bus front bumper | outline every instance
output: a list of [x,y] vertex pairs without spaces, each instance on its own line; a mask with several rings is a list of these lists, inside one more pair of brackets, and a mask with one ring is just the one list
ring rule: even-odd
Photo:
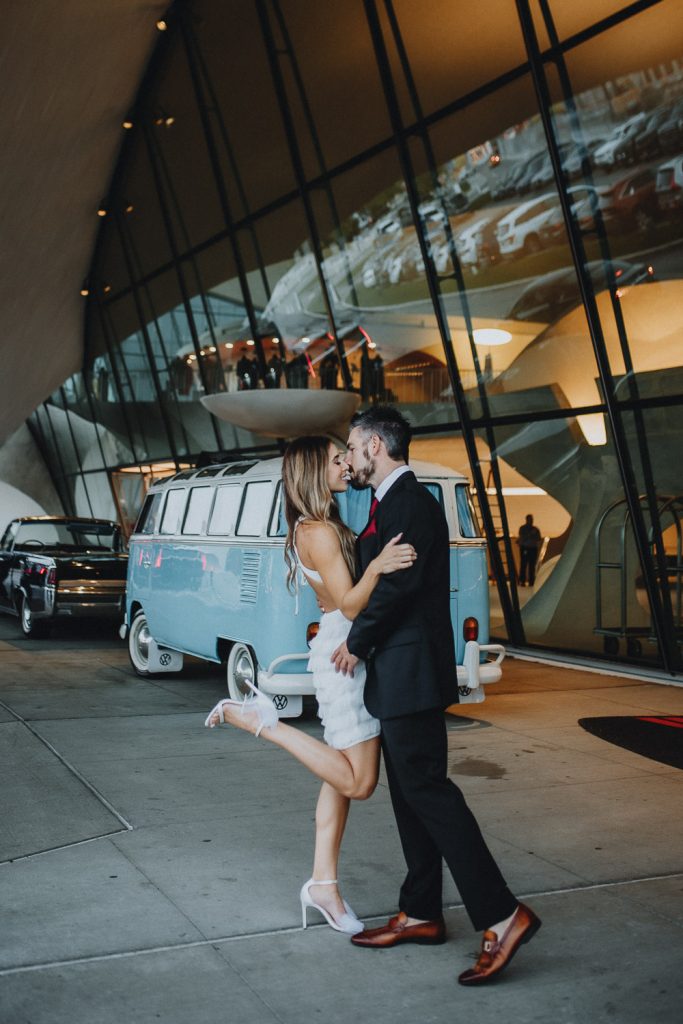
[[[479,689],[484,685],[498,682],[502,676],[501,665],[506,653],[504,647],[499,644],[480,644],[476,641],[471,640],[466,642],[463,663],[457,666],[458,687],[472,691]],[[308,660],[308,653],[302,654],[284,655],[273,660],[267,669],[260,669],[258,673],[258,687],[269,695],[283,694],[289,696],[297,696],[314,695],[313,677],[309,671],[289,672],[281,672],[281,666],[288,662],[300,663]],[[481,661],[481,654],[496,656],[491,660]]]
[[[498,682],[502,676],[502,670],[501,665],[506,653],[504,647],[499,644],[480,644],[476,641],[472,640],[466,642],[462,665],[457,665],[457,677],[461,702],[467,702],[478,703],[484,700],[483,685]],[[494,660],[481,661],[482,654],[495,656]]]

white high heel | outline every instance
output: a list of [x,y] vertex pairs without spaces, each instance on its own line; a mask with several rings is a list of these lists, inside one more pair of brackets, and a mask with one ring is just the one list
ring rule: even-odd
[[248,684],[253,691],[252,695],[246,696],[242,702],[231,699],[224,699],[218,702],[210,712],[205,721],[205,727],[214,728],[215,724],[211,724],[211,719],[214,714],[218,714],[219,724],[225,724],[224,709],[225,705],[233,705],[239,707],[242,715],[253,710],[258,716],[258,726],[254,734],[255,738],[259,736],[263,728],[272,727],[278,723],[279,717],[275,706],[267,696],[256,689],[252,684]]
[[302,912],[302,923],[303,929],[307,929],[307,912],[309,907],[318,911],[333,929],[346,934],[354,935],[364,930],[364,925],[357,917],[346,901],[342,901],[346,911],[339,919],[333,918],[328,910],[314,902],[310,894],[310,888],[314,885],[336,885],[338,880],[318,880],[311,878],[301,887],[300,897]]

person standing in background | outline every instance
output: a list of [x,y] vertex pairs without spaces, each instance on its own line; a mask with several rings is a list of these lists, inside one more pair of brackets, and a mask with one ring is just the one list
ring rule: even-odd
[[535,579],[535,573],[542,539],[540,531],[533,523],[533,516],[529,514],[525,517],[525,522],[520,528],[518,538],[520,553],[520,566],[519,581],[521,586],[533,586]]

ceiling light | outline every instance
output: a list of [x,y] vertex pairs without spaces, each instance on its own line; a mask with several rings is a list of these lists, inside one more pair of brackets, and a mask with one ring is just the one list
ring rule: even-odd
[[158,126],[165,126],[169,127],[174,124],[175,120],[174,116],[167,113],[167,112],[163,107],[159,107],[155,112],[153,119],[153,123]]
[[100,217],[106,217],[107,213],[106,205],[104,201],[102,201],[99,206],[96,214]]
[[103,286],[103,291],[106,295],[107,294],[111,291],[111,287],[112,287],[110,283],[105,283]]
[[80,296],[86,297],[90,294],[90,290],[87,282],[83,282],[83,284],[80,290]]
[[168,23],[163,19],[158,19],[156,22],[156,26],[157,30],[162,31],[166,31],[168,27]]
[[246,343],[249,346],[254,346],[255,343],[254,340],[250,339],[248,339]]
[[126,204],[124,207],[124,211],[126,214],[130,214],[134,209],[134,205],[130,202],[126,202]]
[[591,413],[577,416],[577,422],[589,446],[603,446],[607,444],[607,437],[604,413]]
[[227,349],[231,349],[234,347],[232,342],[227,342],[226,344],[225,342],[225,346]]
[[131,117],[127,116],[122,123],[122,127],[127,130],[133,129],[133,121]]
[[491,328],[481,328],[473,330],[473,336],[475,344],[481,346],[499,346],[509,343],[512,339],[512,334],[506,330]]

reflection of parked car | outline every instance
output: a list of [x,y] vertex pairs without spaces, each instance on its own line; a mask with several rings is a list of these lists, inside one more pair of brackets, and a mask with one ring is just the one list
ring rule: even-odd
[[478,219],[458,235],[457,246],[460,259],[462,264],[471,268],[475,271],[500,260],[500,248],[496,232],[498,224],[504,214],[491,210],[486,216]]
[[[577,144],[573,144],[563,157],[562,164],[565,175],[570,179],[577,177],[582,171],[582,148]],[[584,148],[590,161],[595,150],[604,144],[605,138],[599,138],[584,142]]]
[[53,619],[59,616],[104,616],[119,617],[123,609],[127,563],[120,529],[117,524],[104,520],[42,516],[18,518],[10,522],[0,542],[0,610],[19,616],[22,630],[26,636],[43,636]]
[[547,157],[547,151],[543,150],[530,157],[529,160],[524,162],[518,170],[513,181],[514,190],[520,194],[525,192],[529,187],[529,183]]
[[[189,470],[151,487],[132,537],[123,636],[127,635],[131,666],[139,676],[181,670],[184,653],[227,665],[227,684],[231,698],[240,700],[247,691],[246,680],[253,681],[272,697],[282,717],[299,715],[304,694],[314,694],[306,647],[321,616],[312,587],[300,586],[296,600],[287,590],[284,551],[286,527],[282,510],[281,459],[213,466],[208,470]],[[451,575],[458,587],[450,604],[456,642],[457,678],[472,702],[484,700],[482,684],[500,680],[504,648],[488,645],[489,603],[485,539],[480,535],[466,478],[450,469],[419,462],[410,464],[420,480],[442,505],[449,523]],[[350,491],[339,496],[340,513],[352,529],[359,533],[367,521],[371,491]],[[464,625],[472,616],[476,620],[465,636]],[[495,662],[480,659],[495,654]]]
[[670,115],[670,107],[661,107],[651,113],[634,140],[634,156],[637,161],[649,159],[653,156],[658,156],[662,150],[660,134],[660,129],[668,119]]
[[674,152],[678,147],[683,137],[683,99],[679,99],[671,109],[669,115],[661,125],[658,130],[659,141],[661,150],[665,153]]
[[479,258],[476,240],[476,237],[488,220],[487,216],[475,220],[456,236],[456,247],[460,263],[464,267],[476,267],[479,262]]
[[[578,280],[574,268],[565,268],[543,275],[523,291],[512,307],[508,315],[509,319],[530,321],[553,322],[581,304]],[[619,287],[650,281],[654,276],[653,268],[644,264],[633,264],[620,260],[614,260],[611,265]],[[606,289],[608,285],[603,261],[591,261],[585,265],[591,278],[596,293]]]
[[656,217],[657,209],[655,194],[655,174],[650,168],[643,168],[612,184],[609,189],[614,213],[619,220],[630,226],[634,226],[640,230],[646,230]]
[[[611,201],[611,194],[608,189],[582,185],[568,187],[567,193],[570,198],[572,215],[582,231],[595,230],[594,215],[594,207],[598,208],[602,215],[603,221],[609,221],[613,215],[613,205]],[[540,234],[543,244],[549,245],[564,241],[566,237],[564,219],[560,206],[550,214],[544,225],[540,228]]]
[[496,229],[496,236],[500,249],[501,256],[520,255],[539,251],[542,247],[540,231],[549,216],[556,210],[558,203],[556,196],[549,194],[522,203],[500,219]]
[[[542,187],[547,185],[554,179],[554,173],[550,154],[546,153],[542,162],[535,174],[530,177],[529,181],[529,185],[531,189]],[[561,162],[563,162],[565,158],[571,151],[574,144],[570,142],[563,142],[558,147],[558,151]]]
[[659,208],[663,213],[670,213],[681,208],[683,204],[683,157],[679,157],[658,167],[656,174],[656,196]]
[[430,200],[421,203],[417,209],[422,219],[426,222],[431,221],[435,221],[442,224],[448,220],[448,216],[444,208],[444,205],[438,201]]
[[600,167],[608,167],[634,159],[634,140],[644,124],[646,115],[640,112],[615,129],[610,138],[601,146],[596,149],[593,155],[593,162]]
[[516,190],[516,183],[526,169],[527,165],[526,161],[520,161],[511,166],[503,169],[491,189],[491,195],[494,200],[506,198],[513,195]]
[[395,235],[400,236],[402,233],[402,226],[398,217],[392,214],[388,214],[377,220],[375,224],[375,229],[376,233],[384,235]]

